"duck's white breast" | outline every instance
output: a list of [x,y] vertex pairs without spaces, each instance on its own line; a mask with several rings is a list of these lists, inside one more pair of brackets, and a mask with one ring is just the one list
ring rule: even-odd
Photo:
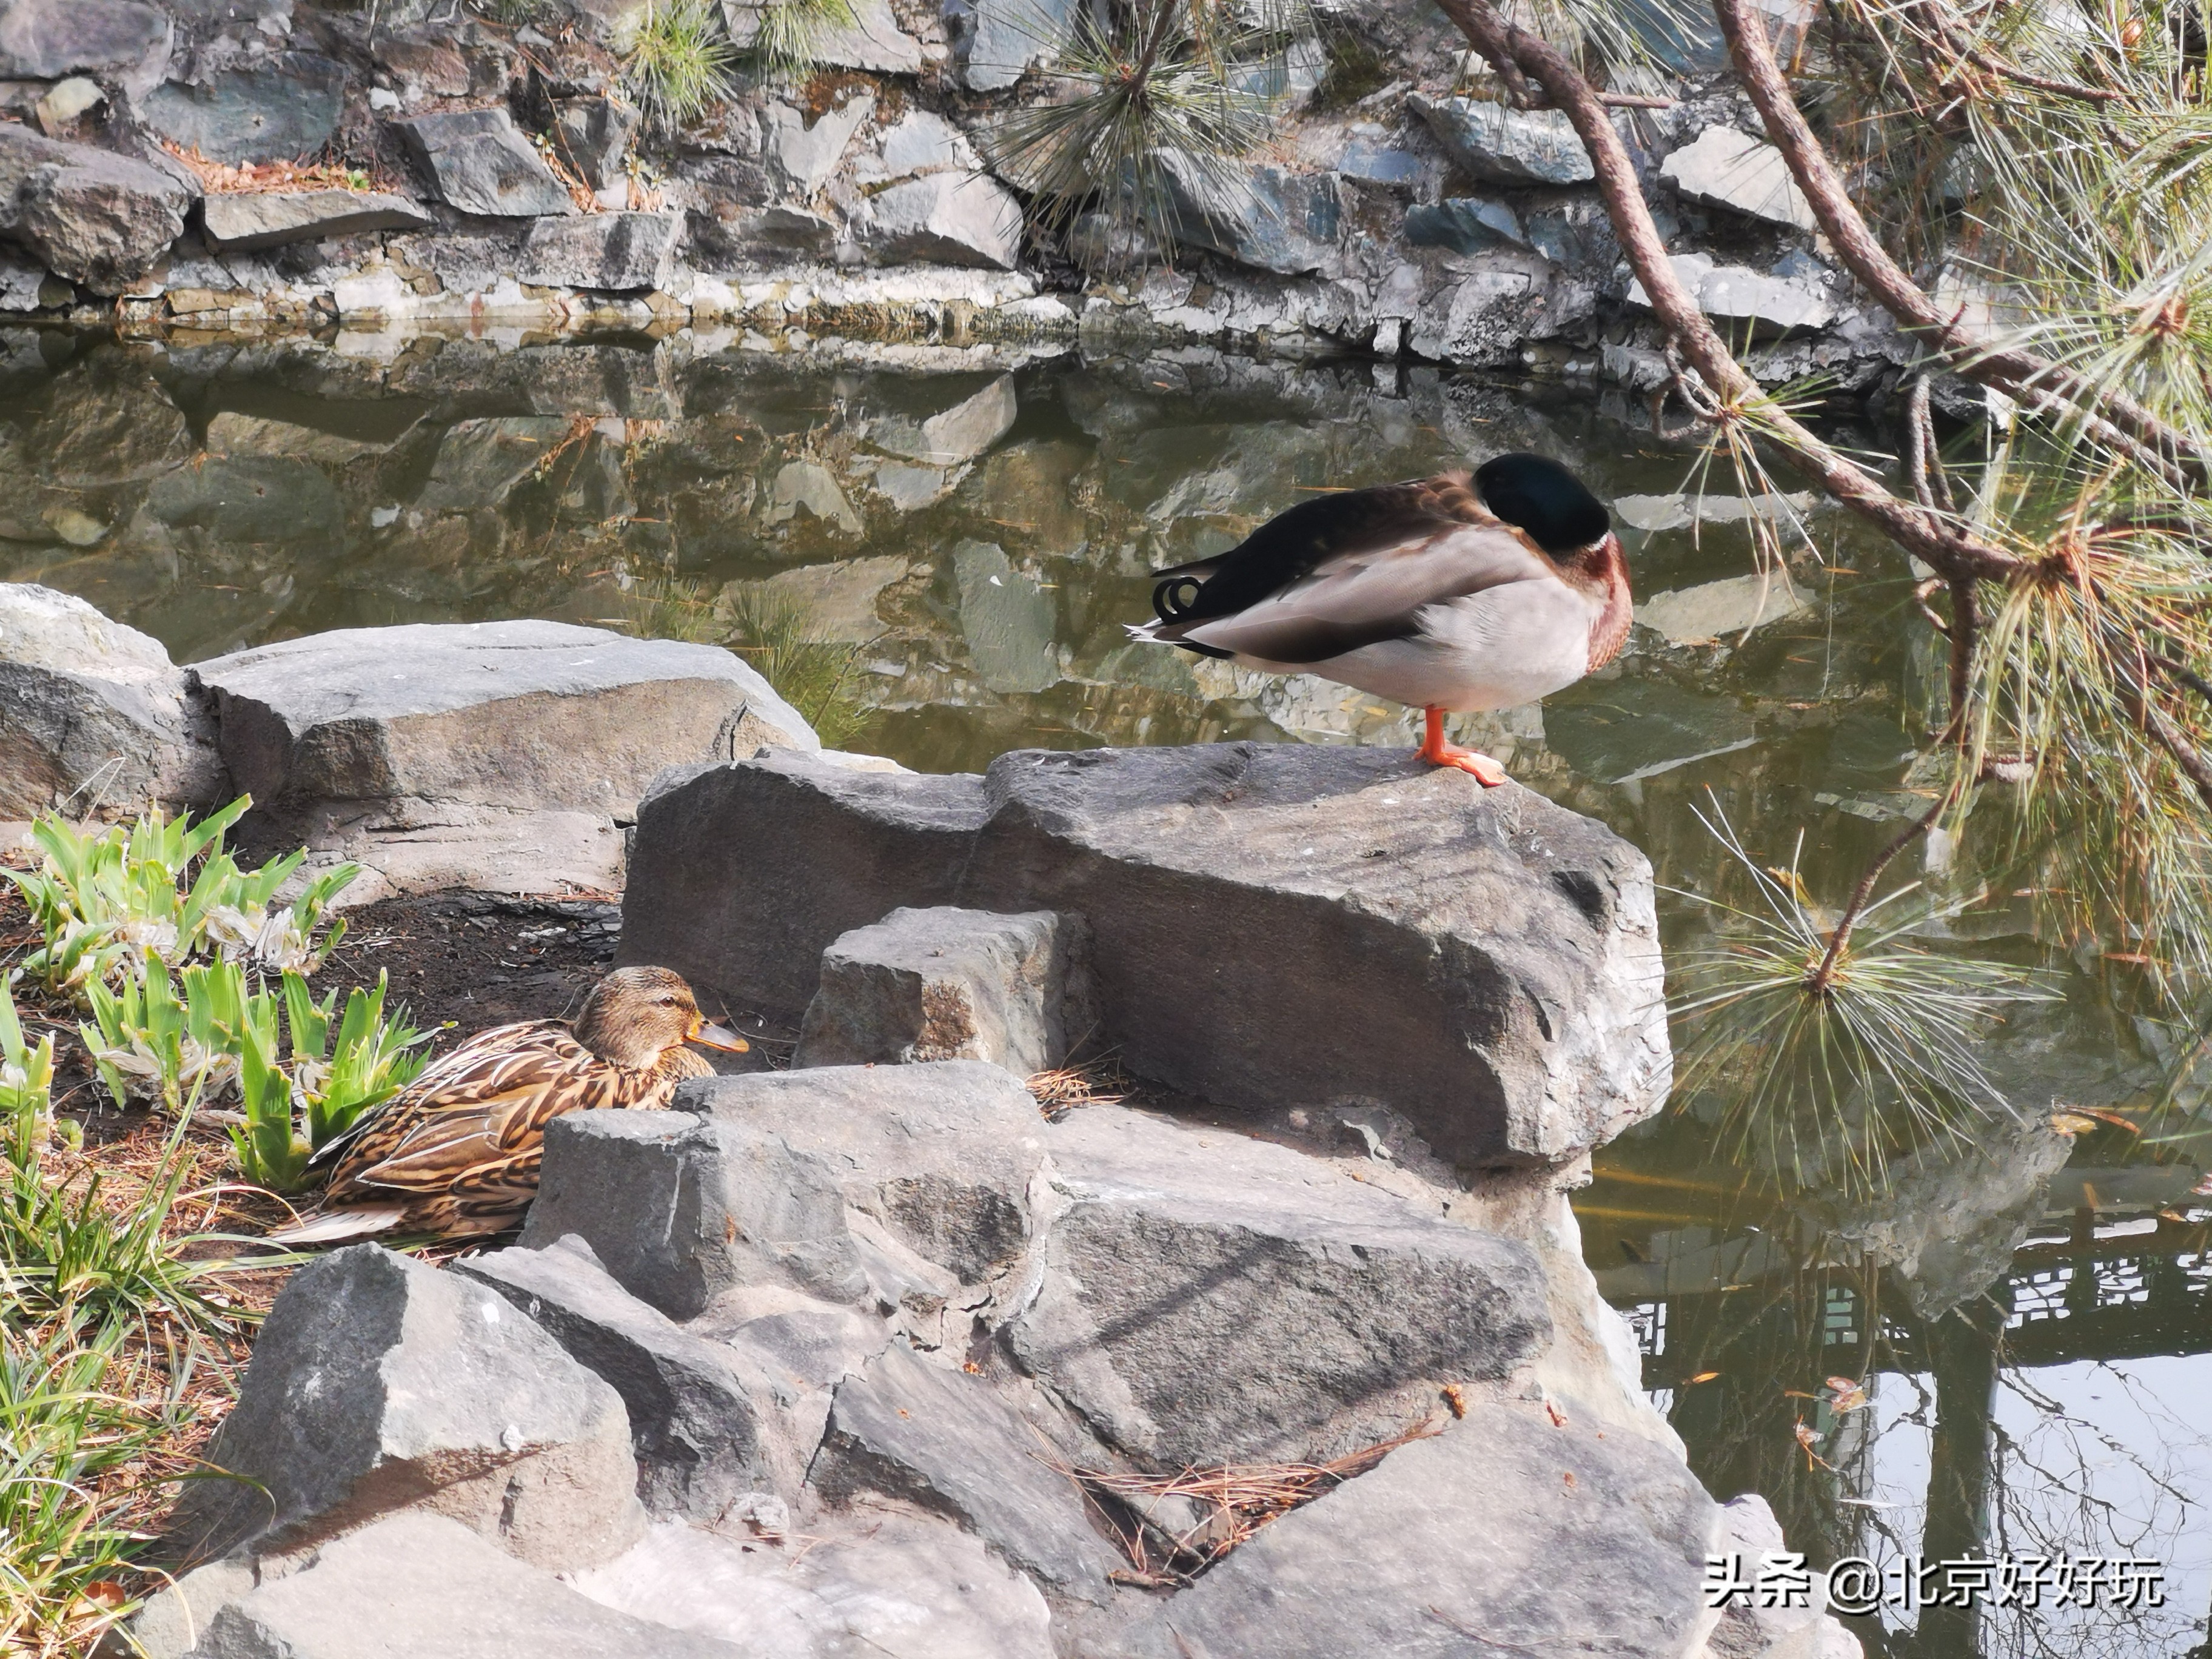
[[1412,706],[1437,706],[1460,712],[1501,709],[1532,702],[1574,684],[1587,674],[1593,611],[1590,600],[1557,580],[1515,582],[1421,609],[1419,635],[1382,642],[1306,665],[1254,664],[1284,672],[1309,672]]

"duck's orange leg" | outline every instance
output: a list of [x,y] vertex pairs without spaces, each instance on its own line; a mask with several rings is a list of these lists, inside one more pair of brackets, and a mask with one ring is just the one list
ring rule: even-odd
[[1431,706],[1425,708],[1425,735],[1417,757],[1436,766],[1449,766],[1469,773],[1486,787],[1496,787],[1505,782],[1509,775],[1503,766],[1490,757],[1447,743],[1443,736],[1442,708]]

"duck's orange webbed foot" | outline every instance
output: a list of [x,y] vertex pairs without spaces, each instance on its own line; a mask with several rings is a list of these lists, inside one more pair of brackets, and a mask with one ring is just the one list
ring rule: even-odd
[[1491,757],[1445,742],[1443,728],[1443,709],[1432,706],[1425,709],[1425,735],[1417,757],[1432,765],[1450,767],[1468,772],[1486,787],[1496,787],[1508,781],[1506,769]]

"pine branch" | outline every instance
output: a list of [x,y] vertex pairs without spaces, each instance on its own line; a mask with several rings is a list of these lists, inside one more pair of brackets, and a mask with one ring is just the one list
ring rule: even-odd
[[1976,339],[1941,312],[1933,300],[1891,257],[1851,200],[1843,178],[1797,107],[1759,14],[1747,0],[1712,0],[1740,77],[1824,232],[1853,275],[1896,319],[1936,349],[1947,368],[2041,411],[2080,421],[2106,446],[2128,454],[2181,490],[2212,482],[2212,453],[2121,392],[2097,387],[2073,372],[2022,349],[1994,346]]
[[[1498,71],[1509,89],[1533,80],[1573,125],[1592,165],[1608,219],[1661,323],[1716,397],[1721,418],[1739,417],[1761,403],[1762,389],[1734,357],[1706,315],[1678,278],[1637,179],[1632,161],[1596,89],[1558,48],[1503,18],[1486,0],[1440,0],[1455,23]],[[1949,579],[2001,578],[2019,568],[2019,560],[2001,548],[1944,525],[1893,495],[1878,479],[1816,436],[1786,410],[1770,404],[1757,409],[1759,427],[1788,448],[1832,496]]]

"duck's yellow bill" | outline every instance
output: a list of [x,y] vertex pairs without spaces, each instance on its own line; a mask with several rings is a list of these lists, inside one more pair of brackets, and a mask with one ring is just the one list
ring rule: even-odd
[[745,1040],[724,1026],[702,1023],[692,1034],[689,1040],[705,1046],[735,1053],[748,1053],[750,1046]]

